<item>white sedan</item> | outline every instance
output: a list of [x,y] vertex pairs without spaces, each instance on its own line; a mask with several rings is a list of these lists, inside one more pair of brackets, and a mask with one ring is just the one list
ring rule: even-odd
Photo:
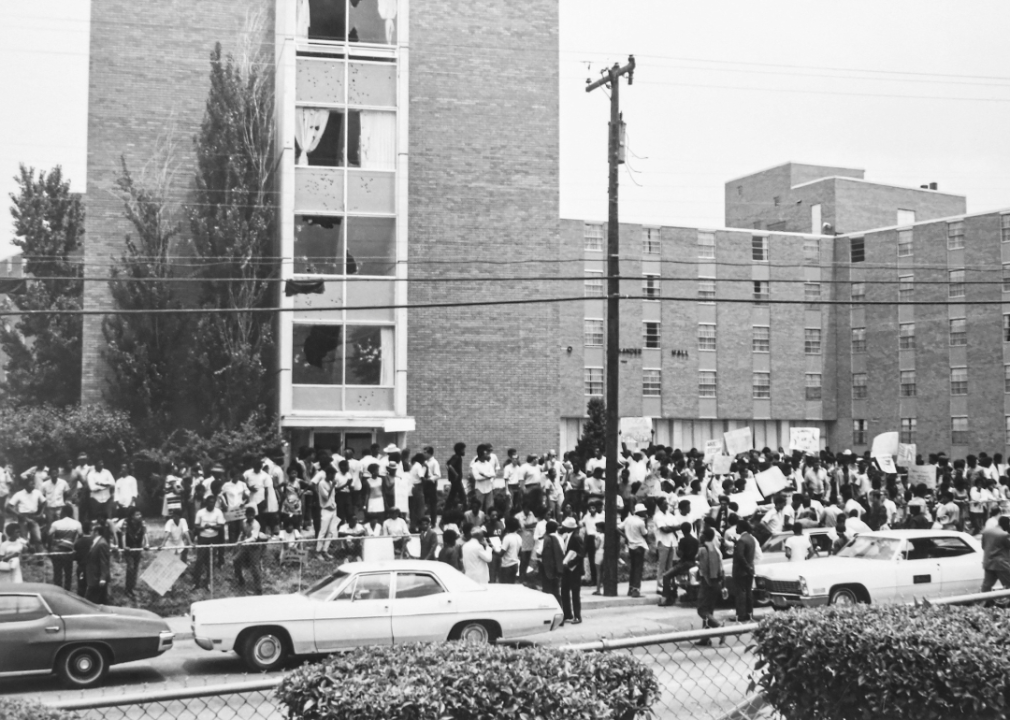
[[554,630],[564,619],[555,597],[518,585],[480,585],[445,563],[419,560],[395,560],[380,562],[356,562],[343,565],[336,572],[300,593],[288,595],[238,597],[196,602],[191,607],[191,624],[196,644],[205,650],[236,651],[253,671],[268,671],[280,667],[288,656],[332,652],[367,645],[454,640],[490,642]]
[[863,533],[853,538],[837,555],[814,562],[785,563],[760,567],[755,581],[756,591],[768,593],[775,607],[912,602],[914,598],[964,594],[978,592],[983,581],[982,548],[974,538],[962,532],[938,530],[893,530]]

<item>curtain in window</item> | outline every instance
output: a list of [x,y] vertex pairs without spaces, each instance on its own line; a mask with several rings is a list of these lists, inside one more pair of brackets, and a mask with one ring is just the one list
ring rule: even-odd
[[298,165],[308,165],[308,153],[313,151],[318,145],[323,135],[329,119],[329,111],[324,109],[310,108],[296,108],[295,127],[296,141],[300,151],[296,161]]
[[381,358],[380,385],[385,386],[393,386],[395,381],[394,376],[395,354],[394,356],[394,327],[383,327],[380,334],[381,352]]
[[395,20],[397,12],[397,0],[378,0],[378,11],[379,15],[385,22],[385,26],[386,40],[387,44],[392,44],[395,30]]
[[396,154],[396,113],[372,111],[360,111],[360,142],[361,168],[375,170],[395,170]]
[[296,29],[295,34],[297,38],[307,39],[309,34],[311,23],[310,4],[309,0],[297,0],[296,11]]

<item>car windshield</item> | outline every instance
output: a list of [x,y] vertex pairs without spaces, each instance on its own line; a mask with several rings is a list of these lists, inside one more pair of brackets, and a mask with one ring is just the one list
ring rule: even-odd
[[843,557],[882,560],[893,560],[896,556],[901,543],[898,539],[875,537],[856,536],[836,556]]
[[318,581],[307,589],[301,591],[301,594],[313,599],[325,600],[329,598],[338,587],[349,577],[350,573],[340,570],[338,570],[330,575]]

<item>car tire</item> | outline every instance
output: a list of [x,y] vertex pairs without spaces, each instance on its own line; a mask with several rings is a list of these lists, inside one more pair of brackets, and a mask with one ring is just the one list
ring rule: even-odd
[[286,639],[282,632],[274,629],[252,631],[244,640],[241,653],[244,661],[249,669],[254,672],[269,672],[279,669],[287,659],[288,653]]
[[450,634],[449,639],[461,641],[465,643],[478,644],[493,644],[497,638],[496,632],[486,623],[479,621],[468,621],[460,624],[454,628]]
[[829,600],[829,604],[833,606],[840,606],[844,607],[853,606],[862,602],[856,590],[850,587],[841,587],[832,590]]
[[103,650],[99,647],[91,645],[82,645],[69,648],[60,654],[57,661],[57,671],[62,681],[69,687],[77,689],[89,688],[98,684],[107,674],[109,667],[108,658]]

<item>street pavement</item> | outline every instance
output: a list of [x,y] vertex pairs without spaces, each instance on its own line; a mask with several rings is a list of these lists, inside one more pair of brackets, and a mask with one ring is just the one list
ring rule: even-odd
[[[187,618],[170,618],[170,623],[179,634],[174,648],[160,657],[112,667],[103,687],[87,691],[66,691],[55,677],[0,680],[0,694],[27,697],[49,703],[61,700],[111,696],[158,690],[236,683],[264,677],[246,673],[244,665],[235,653],[208,652],[197,647],[191,638]],[[634,650],[634,654],[653,668],[664,688],[662,703],[682,710],[703,711],[712,698],[720,697],[720,706],[731,706],[731,700],[744,698],[749,661],[742,656],[742,639],[730,639],[726,647],[700,648],[666,645]],[[701,623],[693,604],[660,609],[654,583],[646,582],[647,593],[641,598],[627,598],[625,585],[619,597],[607,598],[584,594],[583,624],[568,624],[552,632],[528,637],[525,641],[554,646],[561,646],[603,639],[649,635],[698,629]],[[286,670],[320,657],[293,659]],[[734,612],[724,607],[717,615],[724,620],[731,618]],[[718,668],[705,670],[710,663],[718,663]]]

